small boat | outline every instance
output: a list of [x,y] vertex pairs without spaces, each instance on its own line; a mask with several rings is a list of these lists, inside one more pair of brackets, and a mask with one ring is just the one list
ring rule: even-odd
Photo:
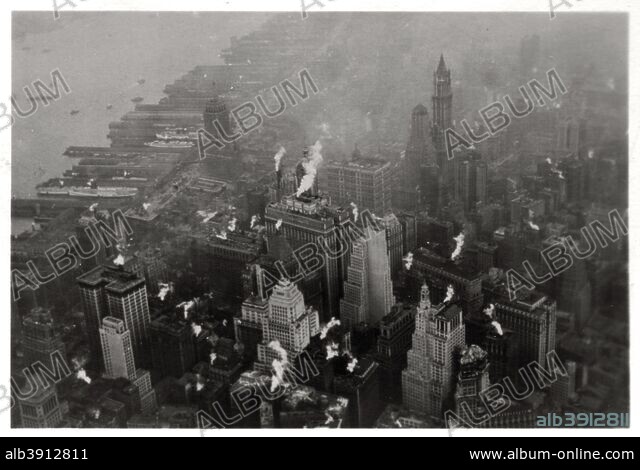
[[112,104],[108,104],[106,107],[107,110],[111,110],[113,107],[113,105]]
[[140,97],[136,97],[130,100],[134,103],[139,103],[145,100],[143,99],[145,98]]
[[78,110],[72,110],[70,113],[72,116],[75,115],[79,114],[81,112]]
[[137,79],[137,83],[140,85],[142,85],[146,83],[146,79],[139,79],[138,81]]

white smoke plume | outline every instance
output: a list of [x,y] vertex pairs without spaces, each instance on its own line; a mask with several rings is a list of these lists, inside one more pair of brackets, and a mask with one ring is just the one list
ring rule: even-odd
[[210,365],[214,365],[215,362],[217,358],[217,353],[216,355],[213,351],[210,355]]
[[286,155],[286,149],[282,146],[281,146],[278,152],[275,156],[274,158],[275,162],[275,170],[276,172],[280,171],[282,158]]
[[335,327],[341,325],[341,322],[335,318],[332,318],[329,323],[326,324],[323,328],[320,335],[320,339],[322,340],[326,339],[327,336],[330,330]]
[[97,203],[92,204],[89,208],[89,211],[94,212],[95,212],[99,204]]
[[358,222],[359,218],[359,210],[358,206],[354,203],[352,202],[351,204],[353,216],[354,216],[354,221],[357,222]]
[[223,240],[228,240],[227,232],[225,231],[220,232],[222,233],[218,233],[217,232],[216,237]]
[[204,387],[205,386],[202,382],[201,384],[201,378],[199,374],[197,374],[196,377],[197,382],[196,385],[196,391],[201,391]]
[[407,271],[411,270],[414,260],[414,254],[411,252],[409,252],[406,257],[403,258],[403,260],[405,264],[405,268]]
[[454,261],[458,259],[458,258],[461,254],[464,246],[465,240],[465,235],[463,231],[462,233],[453,239],[455,240],[457,245],[455,250],[454,251],[451,256],[451,260]]
[[335,358],[340,356],[339,349],[339,345],[335,343],[332,343],[326,346],[327,358],[328,361]]
[[321,153],[322,145],[320,141],[317,141],[315,145],[310,148],[309,156],[303,163],[303,167],[305,171],[305,176],[303,177],[297,192],[295,196],[299,197],[304,193],[313,187],[317,174],[318,168],[322,162],[323,158]]
[[196,337],[199,337],[202,332],[202,326],[199,325],[195,323],[192,323],[191,326],[193,335]]
[[151,204],[149,203],[144,203],[143,205],[143,209],[146,213],[151,208]]
[[230,220],[228,226],[228,231],[231,232],[235,232],[237,228],[237,220],[238,219],[234,218]]
[[444,304],[451,302],[455,294],[455,290],[453,286],[451,285],[449,285],[447,289],[447,293],[446,297],[443,302]]
[[252,215],[250,229],[253,230],[258,222],[259,222],[259,216],[255,215],[253,217]]
[[559,176],[560,179],[565,179],[564,175],[562,171],[558,169],[558,165],[553,163],[554,162],[550,159],[552,158],[547,158],[546,161],[551,167],[550,171]]
[[325,411],[325,415],[327,418],[326,423],[325,421],[325,426],[331,425],[331,424],[335,422],[335,420],[330,414],[328,411]]
[[590,149],[588,153],[588,157],[589,159],[593,159],[595,156],[595,151],[592,149]]
[[90,384],[92,383],[92,379],[88,377],[88,376],[85,370],[83,369],[81,369],[77,371],[76,378],[80,380],[83,380],[85,383]]
[[351,360],[347,366],[347,369],[349,373],[353,374],[358,364],[358,360],[357,359],[352,357]]
[[280,231],[281,227],[282,227],[283,221],[282,219],[279,219],[276,224],[275,227],[276,231]]
[[163,284],[165,283],[159,283],[159,289],[160,289],[157,297],[162,301],[164,301],[167,296],[168,295],[174,292],[174,288],[173,283]]
[[496,332],[499,336],[503,336],[504,334],[503,330],[500,323],[496,321],[493,321],[492,324]]
[[533,210],[529,210],[529,219],[527,222],[530,228],[536,231],[540,231],[540,227],[532,221],[535,217],[535,213]]
[[494,318],[495,310],[495,306],[494,304],[490,304],[487,308],[484,309],[484,314],[488,316],[488,317],[492,319]]
[[272,365],[274,370],[274,374],[272,378],[271,385],[271,392],[273,392],[277,389],[279,385],[285,385],[284,377],[284,373],[289,364],[287,351],[283,349],[279,341],[274,341],[269,344],[269,348],[276,352],[280,359],[274,359]]
[[120,254],[113,260],[114,265],[119,266],[123,266],[125,263],[125,259],[123,255],[121,254]]
[[184,318],[187,319],[189,314],[189,312],[194,306],[195,308],[196,303],[194,300],[186,302],[183,302],[176,307],[178,308],[182,308],[183,310]]

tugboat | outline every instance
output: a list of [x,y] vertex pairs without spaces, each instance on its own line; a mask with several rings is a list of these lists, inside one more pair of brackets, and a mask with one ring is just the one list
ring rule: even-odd
[[81,112],[78,110],[73,110],[69,113],[73,116],[78,114]]

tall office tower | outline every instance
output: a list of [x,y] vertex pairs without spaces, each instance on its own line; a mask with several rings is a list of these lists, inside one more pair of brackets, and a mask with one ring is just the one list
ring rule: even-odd
[[438,152],[438,164],[442,173],[448,173],[450,167],[446,152],[445,131],[453,127],[452,112],[453,98],[452,87],[451,72],[447,67],[443,55],[441,55],[440,61],[437,69],[434,74],[434,90],[432,98],[433,112],[433,122],[432,135],[434,146]]
[[565,312],[569,312],[574,314],[576,330],[581,331],[588,323],[592,315],[592,285],[589,279],[587,263],[585,260],[575,260],[571,268],[561,274],[558,282],[557,297],[558,309]]
[[574,398],[576,393],[576,382],[577,364],[573,361],[566,361],[565,366],[568,373],[566,376],[559,376],[557,381],[551,385],[551,397],[554,401],[562,406],[569,404],[570,400]]
[[392,277],[394,277],[402,270],[404,254],[408,252],[404,250],[404,233],[402,224],[396,215],[392,213],[386,215],[379,220],[380,225],[385,228],[387,243],[387,251],[389,259],[390,268]]
[[282,361],[281,355],[273,346],[273,342],[279,342],[281,348],[287,352],[287,359],[289,363],[293,363],[309,344],[312,338],[320,333],[320,324],[317,311],[306,308],[303,296],[299,289],[288,280],[282,280],[275,288],[269,300],[268,316],[263,322],[263,341],[258,346],[258,360],[255,365],[256,370],[270,374],[274,360]]
[[460,370],[458,376],[457,390],[455,395],[456,409],[457,415],[463,417],[467,414],[471,417],[482,417],[486,415],[486,406],[479,395],[490,386],[488,355],[483,349],[476,345],[473,345],[463,350],[460,360]]
[[55,428],[59,425],[63,418],[57,393],[56,387],[39,388],[36,393],[31,397],[23,400],[18,400],[18,404],[21,418],[21,427],[26,428]]
[[414,308],[400,304],[393,307],[391,313],[383,318],[379,327],[380,333],[378,338],[375,359],[380,365],[380,371],[381,393],[384,399],[389,402],[401,402],[402,396],[402,371],[407,367],[407,353],[411,349],[412,337],[415,327],[415,320],[416,312]]
[[385,160],[377,158],[365,158],[361,157],[342,162],[334,161],[325,166],[327,189],[328,194],[334,203],[348,207],[353,203],[357,205],[360,210],[368,210],[379,216],[383,215],[392,208],[393,174],[393,169],[391,163]]
[[527,293],[520,293],[517,300],[511,302],[506,295],[495,302],[497,320],[505,329],[512,330],[518,345],[517,367],[524,366],[536,360],[540,364],[546,364],[546,355],[555,349],[556,323],[556,303],[541,293],[535,291]]
[[35,308],[23,320],[23,328],[22,330],[24,357],[25,362],[30,365],[40,362],[48,368],[54,371],[51,356],[58,351],[66,361],[66,353],[65,346],[60,333],[55,330],[54,323],[50,311],[39,308]]
[[163,315],[150,322],[150,340],[152,355],[154,377],[161,379],[170,376],[179,378],[192,369],[196,362],[195,341],[195,331],[191,324],[180,317],[175,315]]
[[151,366],[148,332],[150,317],[145,281],[135,274],[129,273],[121,269],[106,267],[97,267],[77,279],[83,303],[88,338],[93,360],[98,360],[97,364],[100,368],[102,364],[102,352],[99,331],[103,318],[110,316],[122,320],[131,335],[135,360],[142,368]]
[[418,243],[417,238],[418,231],[417,226],[417,219],[416,215],[402,212],[397,216],[401,224],[403,233],[403,252],[404,254],[415,251]]
[[435,307],[431,305],[429,289],[425,283],[421,292],[421,298],[416,317],[416,326],[412,341],[412,348],[408,354],[408,365],[402,376],[403,400],[404,405],[417,411],[425,413],[437,420],[443,419],[445,410],[453,406],[453,394],[455,383],[455,367],[456,357],[465,345],[465,329],[461,310],[457,305],[445,304]]
[[364,229],[365,237],[361,237],[353,242],[347,276],[344,286],[344,297],[341,301],[340,318],[346,328],[350,330],[360,325],[372,327],[378,324],[380,320],[389,313],[395,302],[393,291],[385,231],[376,231],[370,227]]
[[584,131],[585,123],[583,119],[577,119],[574,117],[567,117],[559,123],[560,129],[559,136],[558,151],[578,155],[580,150]]
[[586,188],[588,175],[586,166],[583,161],[575,160],[567,160],[560,163],[558,167],[562,173],[563,178],[566,182],[567,200],[569,202],[578,203],[584,201],[587,195],[587,190]]
[[[403,158],[399,163],[396,173],[396,181],[394,191],[394,205],[404,210],[417,211],[426,194],[432,194],[435,188],[437,194],[438,183],[437,178],[439,174],[436,162],[436,154],[433,147],[428,110],[424,105],[420,104],[412,112],[411,119],[410,138]],[[425,181],[424,177],[428,177],[431,173],[436,175],[436,180]]]
[[262,342],[263,336],[263,331],[262,322],[268,315],[268,302],[264,299],[254,296],[247,298],[243,303],[241,310],[241,317],[235,319],[235,332],[237,341],[243,345],[245,349],[245,355],[251,358],[255,358],[257,354],[257,346]]
[[139,396],[141,413],[145,414],[155,411],[157,405],[155,393],[151,385],[150,373],[142,369],[136,369],[131,333],[126,327],[124,321],[113,317],[105,317],[102,322],[102,328],[99,329],[105,365],[105,373],[107,378],[114,379],[123,378],[128,380],[136,387]]
[[488,198],[487,180],[488,168],[479,154],[475,154],[460,160],[456,160],[455,195],[457,201],[459,201],[466,212],[472,211],[478,203],[486,203]]
[[328,321],[333,317],[339,317],[339,309],[342,284],[346,270],[347,255],[338,257],[330,254],[341,254],[347,250],[341,244],[345,243],[344,237],[339,236],[339,230],[345,230],[345,225],[351,222],[352,210],[333,207],[327,198],[319,197],[308,198],[304,197],[285,196],[280,203],[271,203],[266,210],[266,223],[268,235],[282,234],[294,250],[310,244],[321,240],[318,256],[322,257],[322,263],[318,271],[322,274],[323,304],[321,314],[323,321]]
[[168,272],[166,263],[163,258],[162,251],[158,248],[154,248],[149,247],[136,254],[140,262],[142,268],[142,272],[146,282],[149,293],[156,295],[159,290],[159,284],[168,282]]
[[99,329],[105,365],[105,372],[107,377],[112,379],[121,378],[125,378],[129,380],[134,380],[136,376],[136,371],[130,332],[126,328],[123,321],[112,317],[105,317],[102,322],[102,327]]

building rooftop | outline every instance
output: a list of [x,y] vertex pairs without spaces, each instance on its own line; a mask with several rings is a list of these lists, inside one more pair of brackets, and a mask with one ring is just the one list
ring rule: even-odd
[[143,287],[145,283],[144,279],[139,277],[135,274],[128,272],[121,268],[105,266],[99,266],[78,278],[78,281],[82,287],[97,288],[103,287],[112,292],[119,294],[124,294],[133,289]]

